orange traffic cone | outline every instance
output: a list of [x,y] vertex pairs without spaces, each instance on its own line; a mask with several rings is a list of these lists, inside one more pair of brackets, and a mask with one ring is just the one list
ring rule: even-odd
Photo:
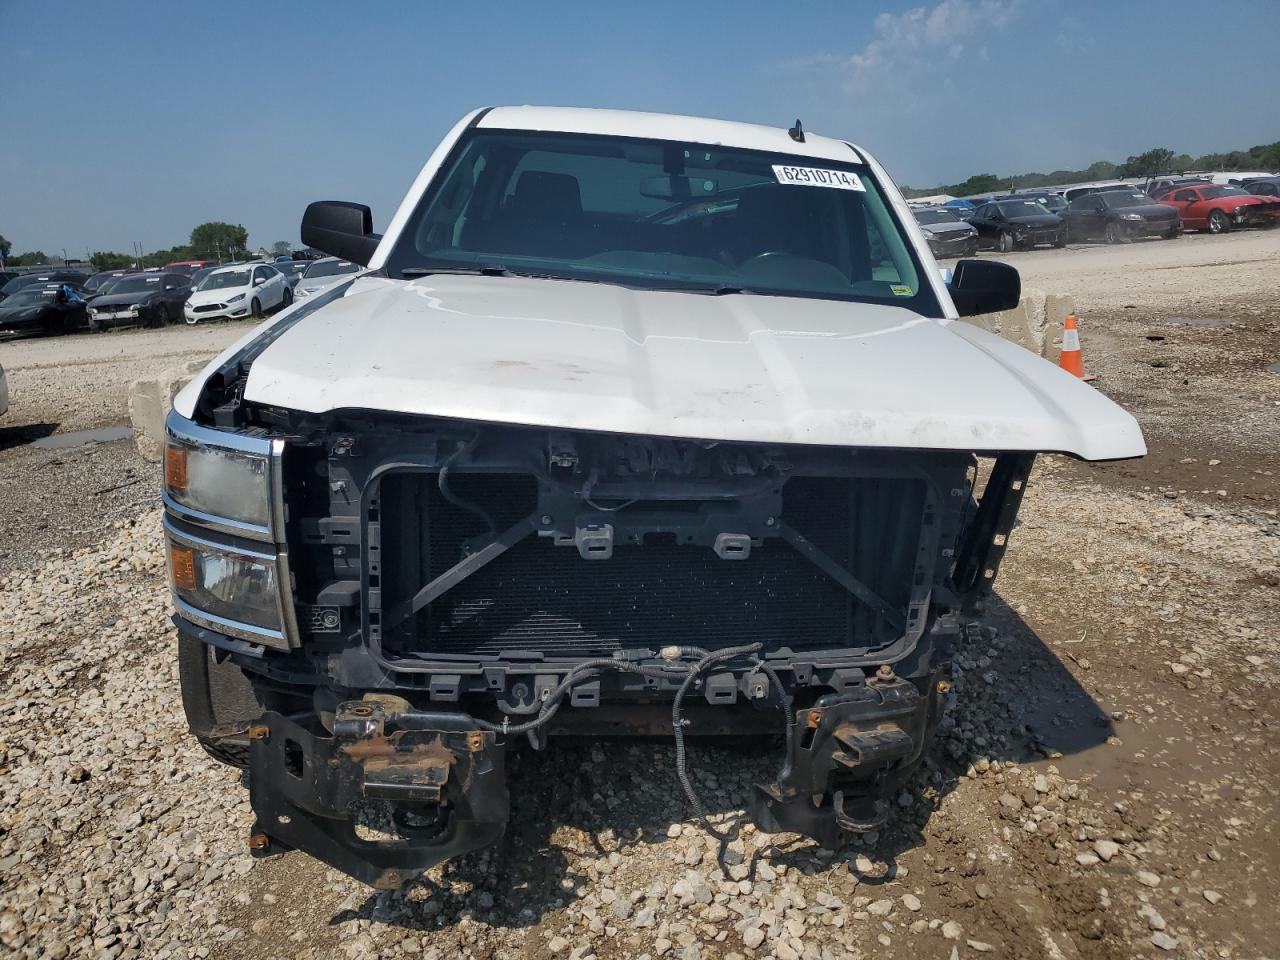
[[1062,346],[1060,353],[1059,366],[1064,370],[1081,379],[1085,379],[1076,316],[1068,315],[1064,323]]

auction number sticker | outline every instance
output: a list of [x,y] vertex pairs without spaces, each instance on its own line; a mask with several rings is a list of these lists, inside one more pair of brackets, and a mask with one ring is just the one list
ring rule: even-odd
[[787,165],[772,165],[777,182],[786,185],[800,185],[832,188],[865,192],[865,188],[857,174],[841,170],[791,166]]

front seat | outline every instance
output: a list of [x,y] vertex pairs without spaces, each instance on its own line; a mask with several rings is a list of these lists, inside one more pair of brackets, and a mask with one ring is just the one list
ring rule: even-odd
[[532,256],[575,258],[583,256],[588,251],[587,222],[583,214],[579,182],[573,175],[531,170],[520,174],[514,192],[505,204],[503,219],[504,225],[503,235],[512,252]]

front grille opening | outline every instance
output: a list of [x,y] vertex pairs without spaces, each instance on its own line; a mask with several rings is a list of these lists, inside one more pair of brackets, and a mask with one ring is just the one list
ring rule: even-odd
[[[674,534],[646,536],[643,546],[619,540],[609,560],[584,560],[575,549],[531,535],[384,636],[384,646],[399,652],[486,656],[535,653],[558,658],[606,655],[618,649],[694,644],[708,648],[761,641],[769,650],[788,648],[794,651],[879,647],[896,640],[899,633],[788,544],[769,537],[745,559],[721,560],[711,548],[685,544]],[[782,519],[905,614],[913,590],[927,490],[923,481],[912,479],[798,477],[784,487]],[[434,474],[391,473],[381,479],[382,609],[391,609],[463,558],[463,543],[487,530],[483,519],[443,499]],[[537,510],[538,480],[526,474],[450,474],[449,487],[454,496],[485,509],[499,532]]]

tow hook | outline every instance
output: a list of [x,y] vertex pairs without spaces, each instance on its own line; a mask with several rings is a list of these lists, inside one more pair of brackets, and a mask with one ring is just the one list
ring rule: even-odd
[[[266,856],[292,849],[300,849],[375,887],[392,890],[437,863],[489,844],[502,835],[508,816],[508,797],[503,768],[503,750],[493,733],[482,730],[468,715],[418,712],[398,696],[372,695],[337,706],[331,737],[314,715],[292,718],[269,712],[257,721],[250,749],[250,791],[256,820],[250,832],[250,851],[256,856]],[[379,806],[390,816],[377,824],[377,840],[356,833],[362,814]]]
[[894,775],[922,749],[929,705],[912,684],[894,676],[891,668],[884,667],[865,685],[845,694],[832,694],[819,699],[813,707],[800,710],[787,747],[788,762],[775,782],[757,785],[748,804],[758,827],[767,832],[795,832],[811,836],[828,848],[835,848],[847,832],[865,832],[879,828],[888,817],[888,800],[904,776]]

